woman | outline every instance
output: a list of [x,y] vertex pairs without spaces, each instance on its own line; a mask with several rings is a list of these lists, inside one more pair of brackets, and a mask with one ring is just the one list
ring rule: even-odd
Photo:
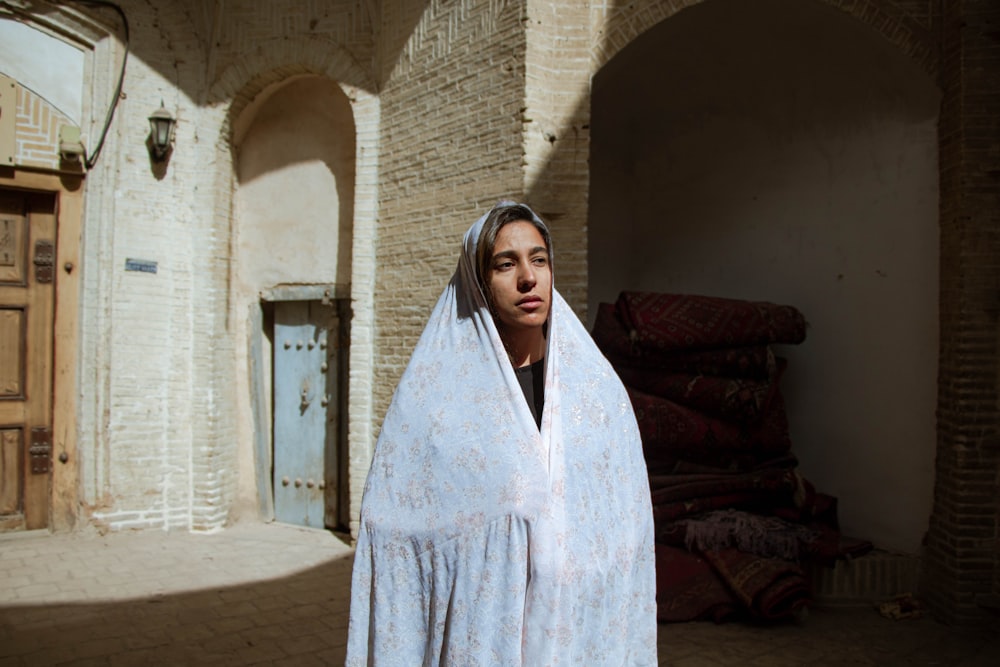
[[434,309],[397,388],[382,427],[365,490],[354,569],[347,664],[385,667],[429,665],[543,666],[548,665],[639,666],[656,664],[655,582],[651,502],[635,417],[622,385],[570,308],[553,287],[551,243],[546,225],[528,207],[502,201],[468,230],[457,270]]

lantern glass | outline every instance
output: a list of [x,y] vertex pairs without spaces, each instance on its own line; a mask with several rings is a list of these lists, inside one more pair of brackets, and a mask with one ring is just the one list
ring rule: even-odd
[[151,137],[151,147],[154,157],[158,159],[164,158],[169,151],[171,146],[173,130],[175,124],[175,120],[161,103],[161,107],[152,113],[149,118]]

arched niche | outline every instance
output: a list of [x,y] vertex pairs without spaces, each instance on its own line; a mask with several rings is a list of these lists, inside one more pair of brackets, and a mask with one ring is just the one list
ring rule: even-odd
[[[262,89],[232,122],[235,189],[232,212],[233,281],[231,291],[237,317],[238,340],[247,340],[246,346],[238,348],[237,368],[250,370],[239,382],[240,412],[241,442],[253,442],[253,457],[242,455],[243,494],[250,493],[250,479],[258,510],[265,518],[286,516],[290,509],[276,493],[285,490],[272,480],[272,470],[288,462],[284,440],[271,435],[288,432],[290,415],[274,400],[277,378],[292,372],[276,350],[274,336],[285,313],[312,312],[325,329],[320,338],[338,352],[330,368],[316,369],[317,394],[312,409],[328,413],[326,436],[318,432],[310,465],[327,470],[325,494],[328,498],[328,527],[344,527],[349,523],[348,422],[350,418],[348,370],[354,245],[358,141],[352,101],[337,83],[322,75],[298,74]],[[323,507],[309,516],[323,525]]]
[[237,147],[236,238],[238,283],[251,292],[283,283],[330,283],[344,285],[350,284],[355,174],[355,126],[350,100],[335,83],[321,76],[302,76],[275,86],[244,111],[233,135]]
[[931,508],[934,472],[938,317],[938,220],[937,127],[939,92],[924,68],[872,29],[844,12],[820,2],[706,0],[654,26],[616,54],[595,76],[593,88],[589,247],[590,313],[625,289],[689,293],[778,302],[799,307],[811,324],[805,343],[775,350],[790,362],[781,386],[788,405],[792,451],[800,460],[799,470],[822,491],[838,497],[844,532],[905,553],[918,553]]

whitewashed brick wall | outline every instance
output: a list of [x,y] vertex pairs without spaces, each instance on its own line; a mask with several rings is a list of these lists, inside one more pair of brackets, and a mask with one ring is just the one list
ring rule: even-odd
[[[235,325],[248,297],[234,294],[230,282],[234,123],[270,85],[303,73],[322,74],[338,82],[352,100],[358,139],[352,279],[353,309],[349,416],[351,515],[356,516],[378,425],[429,311],[455,268],[462,232],[499,198],[512,197],[536,204],[554,227],[559,255],[559,287],[573,303],[584,304],[587,122],[587,6],[569,0],[559,6],[503,0],[383,4],[377,17],[368,3],[231,0],[219,18],[199,3],[122,1],[133,36],[125,85],[100,162],[87,177],[81,329],[81,492],[87,516],[111,529],[144,528],[216,529],[225,523],[248,480],[239,478],[241,457],[251,456],[246,416],[239,407],[247,391],[245,332]],[[86,134],[95,134],[114,88],[121,49],[115,39],[92,39],[97,47],[88,62]],[[165,170],[151,165],[146,151],[147,116],[163,102],[178,119],[175,149]],[[124,271],[126,257],[157,261],[157,274]],[[578,15],[582,29],[568,32],[557,21]],[[95,10],[91,16],[113,28],[115,16]],[[539,85],[537,94],[525,95],[528,79]],[[532,15],[540,27],[524,30]]]
[[[237,498],[239,459],[253,453],[237,436],[236,399],[246,388],[244,340],[234,340],[229,277],[232,172],[231,121],[269,83],[300,72],[324,73],[347,87],[358,112],[357,127],[366,155],[358,160],[355,251],[357,283],[373,285],[374,198],[378,107],[370,94],[371,76],[358,64],[371,61],[370,23],[356,3],[254,2],[227,2],[227,15],[218,23],[183,2],[161,3],[122,2],[132,29],[132,49],[125,86],[106,154],[88,178],[87,244],[88,293],[96,297],[84,316],[84,347],[93,351],[83,375],[93,381],[93,395],[83,401],[82,438],[87,459],[83,498],[93,521],[111,528],[181,528],[209,531],[224,525]],[[361,340],[352,349],[352,377],[369,392],[353,391],[351,436],[369,453],[370,395],[371,319],[370,297],[355,306],[355,331]],[[148,115],[162,100],[178,120],[175,149],[165,170],[152,169],[144,145]],[[126,256],[158,261],[157,274],[124,272]],[[96,90],[109,90],[98,62]]]

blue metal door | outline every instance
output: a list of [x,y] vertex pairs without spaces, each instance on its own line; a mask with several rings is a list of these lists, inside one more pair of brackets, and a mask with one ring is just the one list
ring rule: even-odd
[[274,309],[273,404],[274,408],[273,435],[273,478],[275,519],[281,522],[317,528],[337,527],[339,486],[338,481],[338,441],[340,418],[340,322],[335,304],[318,301],[278,301]]

